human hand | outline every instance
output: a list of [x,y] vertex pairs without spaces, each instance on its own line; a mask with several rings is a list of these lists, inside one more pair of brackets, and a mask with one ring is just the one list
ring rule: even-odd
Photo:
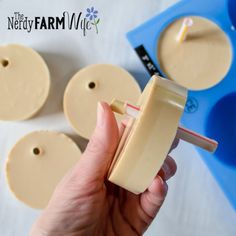
[[[73,236],[86,235],[91,236],[106,235],[110,236],[115,235],[142,235],[151,223],[159,210],[166,196],[168,187],[166,181],[176,173],[176,165],[174,160],[168,156],[165,161],[162,168],[148,189],[140,195],[136,195],[117,186],[107,181],[106,177],[113,157],[119,142],[120,136],[120,132],[113,113],[107,103],[99,103],[98,108],[97,125],[85,151],[76,166],[67,174],[58,185],[47,207],[43,212],[32,228],[30,236]],[[173,149],[178,145],[175,141]]]

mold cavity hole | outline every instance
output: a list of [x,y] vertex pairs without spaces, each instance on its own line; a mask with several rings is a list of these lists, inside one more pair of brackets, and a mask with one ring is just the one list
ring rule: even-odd
[[1,63],[3,67],[7,67],[9,65],[9,61],[7,59],[3,59],[2,58]]
[[36,157],[37,156],[41,154],[41,149],[37,147],[33,148],[33,153]]
[[95,82],[90,82],[88,85],[89,89],[94,89],[96,86]]
[[232,93],[220,99],[212,109],[208,117],[206,129],[206,135],[217,140],[219,143],[218,149],[216,151],[215,156],[223,163],[232,167],[236,167],[236,109],[236,93]]
[[228,0],[228,10],[231,21],[234,26],[235,28],[236,26],[236,17],[235,13],[236,5],[236,1],[234,0]]

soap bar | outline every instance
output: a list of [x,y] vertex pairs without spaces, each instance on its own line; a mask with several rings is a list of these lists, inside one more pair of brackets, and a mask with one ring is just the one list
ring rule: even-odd
[[44,104],[48,96],[50,87],[50,77],[48,68],[41,56],[37,52],[30,48],[24,46],[12,44],[13,45],[0,46],[0,120],[9,121],[23,120],[31,117],[37,113]]
[[[85,138],[89,139],[95,127],[96,121],[96,109],[98,101],[103,101],[109,103],[111,102],[113,98],[117,97],[125,101],[136,103],[141,94],[140,87],[133,77],[125,70],[117,66],[106,64],[94,64],[96,65],[91,65],[81,70],[75,74],[68,84],[64,96],[64,112],[69,122],[76,132],[76,133]],[[122,115],[115,115],[119,123],[123,117]]]
[[55,188],[58,183],[69,169],[74,166],[81,156],[81,151],[73,141],[64,134],[50,131],[38,131],[28,134],[17,142],[12,149],[9,154],[6,166],[6,174],[9,186],[15,196],[21,201],[31,207],[40,209],[45,208]]
[[169,25],[162,33],[158,43],[158,48],[157,57],[161,68],[166,77],[191,90],[200,90],[207,89],[217,84],[223,80],[230,68],[232,60],[232,51],[231,44],[228,38],[221,28],[213,22],[205,18],[195,16],[191,17],[193,24],[188,30],[187,38],[182,43],[178,42],[176,38],[183,22],[184,18],[180,18]]
[[115,156],[111,165],[108,176],[109,181],[126,189],[136,194],[144,192],[149,186],[161,167],[169,151],[175,137],[178,127],[180,118],[183,112],[187,96],[187,90],[184,88],[169,80],[165,80],[157,76],[153,76],[143,92],[137,105],[140,109],[139,116],[135,119],[130,119],[121,140]]

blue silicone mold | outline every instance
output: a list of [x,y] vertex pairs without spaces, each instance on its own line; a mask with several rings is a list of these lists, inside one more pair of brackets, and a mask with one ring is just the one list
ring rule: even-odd
[[174,20],[187,15],[195,15],[207,18],[215,22],[225,32],[232,44],[233,59],[230,71],[222,82],[215,86],[209,89],[201,91],[190,91],[184,114],[181,122],[184,126],[209,137],[219,141],[219,147],[216,153],[212,154],[200,149],[198,149],[208,167],[218,182],[222,189],[236,211],[236,62],[235,58],[236,46],[236,33],[234,26],[236,27],[236,0],[183,0],[159,15],[156,16],[151,19],[127,34],[128,39],[151,75],[157,73],[163,74],[160,68],[157,57],[157,42],[163,30]]

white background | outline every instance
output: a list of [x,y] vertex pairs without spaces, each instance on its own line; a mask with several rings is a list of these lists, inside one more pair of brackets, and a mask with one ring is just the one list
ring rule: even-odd
[[[135,53],[130,46],[125,37],[125,33],[157,13],[159,13],[175,2],[174,0],[112,0],[108,1],[102,0],[93,1],[83,0],[49,0],[33,0],[29,1],[17,0],[0,0],[0,44],[5,44],[13,42],[29,46],[39,51],[48,64],[52,77],[52,90],[47,104],[37,116],[29,121],[13,123],[0,122],[0,236],[27,235],[32,224],[40,212],[29,208],[16,200],[9,191],[5,179],[4,166],[9,150],[16,141],[25,134],[33,130],[48,129],[62,131],[74,135],[63,115],[62,106],[62,96],[67,82],[76,71],[87,65],[95,63],[110,63],[122,66],[134,74],[138,79],[143,78],[147,82],[147,76]],[[173,155],[178,165],[178,171],[175,177],[169,183],[169,193],[164,205],[156,219],[145,235],[178,236],[236,236],[236,215],[212,176],[192,146],[181,143]],[[30,33],[6,30],[7,16],[12,16],[15,11],[19,11],[27,16],[52,16],[61,15],[63,11],[79,12],[94,5],[99,11],[101,21],[99,25],[99,35],[91,33],[86,37],[81,36],[81,32],[71,31],[34,31]]]

